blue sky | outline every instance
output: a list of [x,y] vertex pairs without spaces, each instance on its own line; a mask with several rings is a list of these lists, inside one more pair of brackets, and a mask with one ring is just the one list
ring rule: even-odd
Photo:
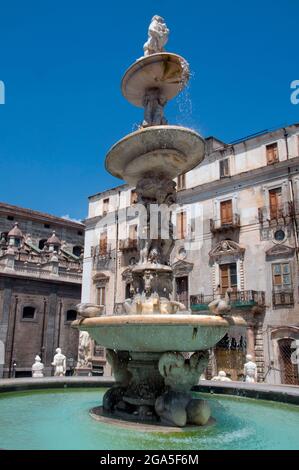
[[99,0],[46,0],[0,1],[0,78],[6,86],[6,104],[0,106],[0,200],[10,203],[59,215],[69,214],[72,218],[84,218],[87,212],[87,197],[120,183],[104,171],[104,160],[107,150],[142,120],[142,110],[134,107],[125,101],[120,92],[120,81],[127,67],[143,54],[142,46],[146,39],[149,21],[155,13],[164,16],[171,31],[167,50],[181,54],[189,61],[193,75],[189,89],[180,97],[167,105],[166,115],[170,123],[185,125],[196,129],[205,136],[214,135],[226,141],[231,141],[258,131],[299,121],[299,107],[290,103],[290,82],[299,78],[298,34],[299,0],[205,1],[119,1],[103,2]]

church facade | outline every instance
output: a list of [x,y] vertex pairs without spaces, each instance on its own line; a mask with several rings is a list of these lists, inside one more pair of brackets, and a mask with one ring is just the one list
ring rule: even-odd
[[31,367],[37,354],[40,356],[45,366],[45,376],[53,373],[51,365],[56,348],[60,347],[67,358],[67,373],[71,373],[76,365],[78,349],[78,332],[71,327],[71,323],[76,317],[76,305],[80,302],[84,245],[84,224],[7,204],[0,203],[0,373],[1,378],[31,376]]

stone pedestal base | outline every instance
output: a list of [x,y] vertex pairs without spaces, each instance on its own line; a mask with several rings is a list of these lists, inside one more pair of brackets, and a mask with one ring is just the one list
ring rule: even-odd
[[165,425],[184,427],[188,424],[203,425],[207,423],[210,417],[210,408],[205,400],[193,399],[190,390],[193,385],[197,384],[200,375],[208,363],[208,352],[197,352],[187,359],[180,353],[139,353],[133,352],[127,353],[114,351],[107,354],[108,359],[113,359],[113,366],[117,384],[106,392],[103,399],[103,410],[109,416],[130,421],[149,423],[165,423]]

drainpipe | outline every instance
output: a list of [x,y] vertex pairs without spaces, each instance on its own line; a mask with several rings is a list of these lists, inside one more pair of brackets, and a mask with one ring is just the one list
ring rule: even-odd
[[43,363],[45,348],[44,343],[45,329],[45,325],[46,311],[47,301],[46,303],[46,298],[44,298],[43,319],[42,326],[41,348],[41,359]]
[[[298,226],[296,218],[295,210],[295,202],[294,193],[293,182],[291,176],[290,169],[288,166],[288,175],[289,187],[291,203],[292,216],[292,220],[294,233],[294,238],[296,251],[296,255],[297,263],[299,263],[299,257],[298,230]],[[289,152],[288,137],[288,133],[286,129],[287,128],[283,128],[284,132],[284,136],[286,149],[287,160],[289,160]]]
[[116,301],[117,284],[118,278],[118,252],[119,232],[119,213],[118,215],[120,204],[120,196],[121,192],[119,190],[118,193],[118,200],[116,209],[115,213],[116,229],[116,236],[115,257],[115,270],[114,285],[113,306],[113,310],[114,312]]
[[13,323],[12,335],[11,346],[11,350],[9,364],[9,376],[11,379],[11,374],[13,370],[13,361],[14,345],[15,333],[16,325],[16,321],[18,302],[18,296],[16,296],[15,299],[15,305]]
[[61,326],[61,322],[62,306],[62,301],[60,300],[59,308],[58,321],[58,325],[57,342],[57,346],[56,346],[57,348],[60,347],[60,340]]

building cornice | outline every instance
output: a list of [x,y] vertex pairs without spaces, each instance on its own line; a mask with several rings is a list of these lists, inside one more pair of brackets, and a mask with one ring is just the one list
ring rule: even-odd
[[237,191],[244,188],[259,185],[276,179],[290,176],[299,175],[299,156],[288,160],[282,161],[274,164],[261,167],[234,175],[233,176],[213,181],[188,189],[182,190],[177,193],[178,203],[190,203],[194,202],[194,196],[198,202],[198,200],[203,200],[215,198],[216,196],[230,192]]
[[12,205],[6,203],[0,202],[0,215],[11,215],[16,219],[19,217],[23,219],[47,223],[51,222],[55,225],[84,230],[84,223],[77,222],[60,217],[55,216],[30,209],[23,208],[18,206]]

